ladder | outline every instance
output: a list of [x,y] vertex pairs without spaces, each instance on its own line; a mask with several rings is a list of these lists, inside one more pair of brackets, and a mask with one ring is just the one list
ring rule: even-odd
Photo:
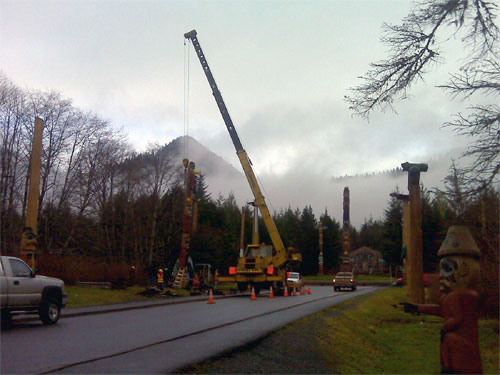
[[174,288],[182,288],[183,286],[183,280],[184,280],[187,269],[185,268],[183,268],[178,271],[172,286]]

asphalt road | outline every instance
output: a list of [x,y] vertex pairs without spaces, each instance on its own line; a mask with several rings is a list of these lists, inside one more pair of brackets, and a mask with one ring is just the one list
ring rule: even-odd
[[333,292],[332,287],[312,287],[312,295],[270,298],[261,296],[254,302],[248,296],[233,298],[217,299],[215,304],[208,304],[204,301],[153,307],[93,315],[63,318],[55,326],[45,326],[37,322],[17,322],[12,328],[2,331],[0,343],[1,359],[0,372],[4,374],[35,373],[77,373],[84,374],[107,373],[132,373],[137,374],[166,373],[213,356],[234,347],[241,346],[293,321],[356,296],[374,291],[375,287],[360,287],[354,292]]

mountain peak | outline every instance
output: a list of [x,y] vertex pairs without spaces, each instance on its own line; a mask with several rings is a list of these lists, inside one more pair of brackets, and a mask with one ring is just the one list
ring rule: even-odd
[[241,173],[236,168],[191,136],[180,136],[169,143],[165,147],[166,150],[176,153],[180,158],[184,158],[187,150],[187,156],[189,160],[195,163],[196,167],[204,176],[209,184],[211,179],[222,177],[241,177]]

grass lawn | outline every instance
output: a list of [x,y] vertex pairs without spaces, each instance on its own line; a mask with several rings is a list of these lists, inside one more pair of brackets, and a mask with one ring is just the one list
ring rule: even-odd
[[[403,301],[407,301],[407,287],[385,289],[377,292],[373,297],[359,301],[359,297],[331,308],[323,312],[326,325],[325,330],[318,334],[318,350],[336,373],[343,374],[440,374],[439,347],[442,318],[428,315],[413,315],[404,313],[398,304]],[[499,374],[499,347],[498,320],[480,320],[479,324],[480,328],[479,335],[484,374]]]
[[[151,298],[141,296],[137,293],[144,291],[144,287],[135,286],[122,290],[102,289],[104,288],[85,286],[66,286],[65,289],[68,296],[68,301],[67,308],[84,307],[99,305],[118,303],[122,303],[140,300],[147,300]],[[189,295],[189,292],[183,289],[174,289],[166,288],[166,290],[170,290],[180,296]]]

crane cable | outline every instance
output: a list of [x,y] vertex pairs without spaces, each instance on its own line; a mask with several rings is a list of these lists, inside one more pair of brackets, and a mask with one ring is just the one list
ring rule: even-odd
[[257,174],[254,173],[255,176],[257,180],[260,187],[264,194],[264,197],[267,197],[267,200],[268,204],[271,208],[274,213],[276,212],[276,211],[266,191],[262,182],[259,178]]
[[184,40],[184,125],[184,142],[183,157],[188,160],[188,146],[189,124],[189,67],[190,63],[189,58],[190,54],[189,53],[190,49],[188,43],[186,43],[186,37]]

